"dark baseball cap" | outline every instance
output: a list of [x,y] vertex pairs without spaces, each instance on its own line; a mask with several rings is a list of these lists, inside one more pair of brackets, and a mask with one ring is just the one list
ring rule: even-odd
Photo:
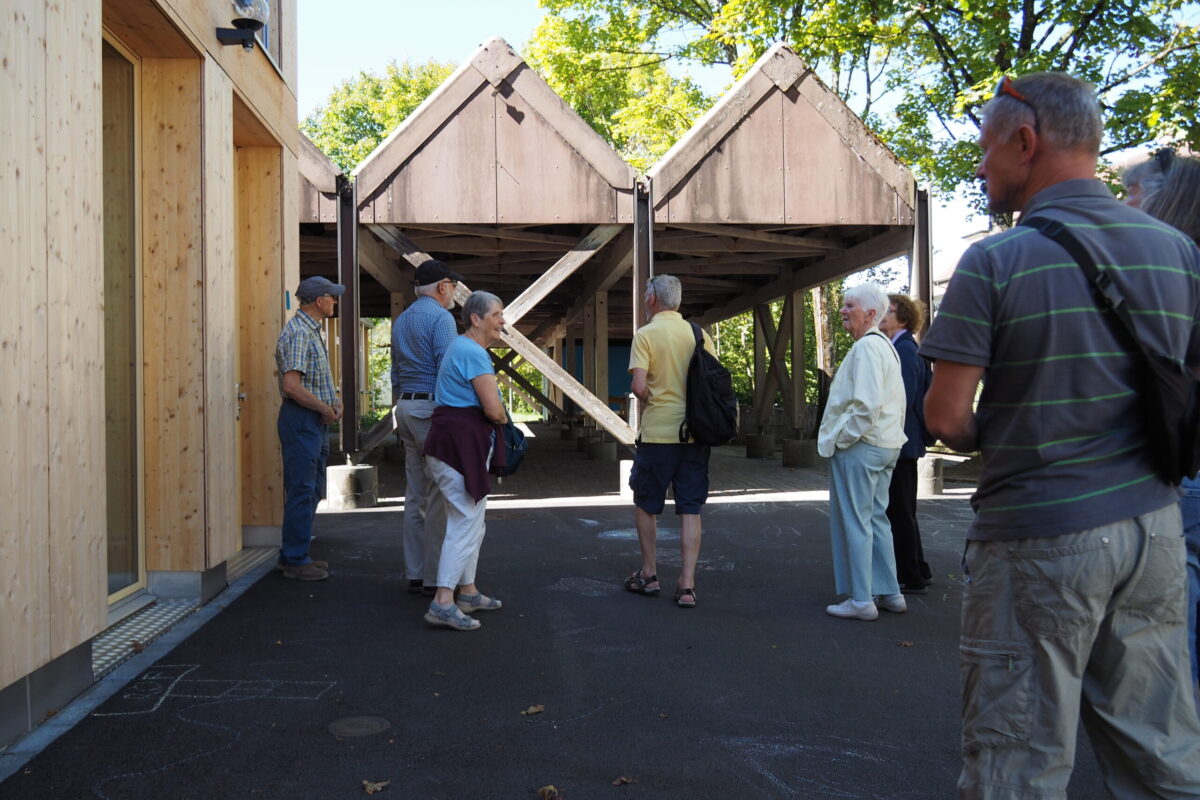
[[419,265],[415,271],[414,283],[418,286],[424,286],[448,279],[458,282],[463,282],[462,276],[448,269],[442,261],[434,259],[430,259]]
[[344,285],[334,283],[322,276],[312,276],[301,281],[295,292],[296,296],[303,302],[311,302],[324,295],[328,294],[335,297],[341,296],[345,291]]

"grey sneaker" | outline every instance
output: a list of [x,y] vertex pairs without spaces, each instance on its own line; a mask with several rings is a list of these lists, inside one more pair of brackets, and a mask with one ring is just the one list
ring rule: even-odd
[[500,600],[477,593],[473,595],[465,595],[459,594],[456,600],[457,607],[463,612],[467,614],[482,611],[498,610],[503,607]]
[[826,611],[829,615],[846,619],[856,619],[864,621],[872,621],[878,618],[879,613],[875,605],[870,602],[858,602],[850,598],[839,604],[826,606]]
[[296,579],[306,581],[320,581],[328,578],[328,572],[320,568],[313,562],[309,562],[301,565],[285,565],[281,572],[285,578]]
[[455,605],[442,606],[432,601],[423,619],[431,625],[450,628],[456,630],[474,630],[480,627],[480,622],[467,616]]
[[[329,567],[328,562],[322,560],[312,559],[310,563],[318,568],[318,569],[328,571]],[[288,566],[285,562],[277,562],[275,566],[276,571],[284,571]]]
[[894,613],[903,613],[907,611],[907,606],[905,598],[903,594],[895,594],[893,595],[879,595],[874,598],[875,605],[880,609]]

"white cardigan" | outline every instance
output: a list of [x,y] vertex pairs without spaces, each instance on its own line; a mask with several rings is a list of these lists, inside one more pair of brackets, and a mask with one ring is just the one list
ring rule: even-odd
[[838,450],[843,450],[860,441],[883,448],[900,448],[907,440],[903,427],[905,418],[906,398],[898,355],[892,343],[873,325],[851,348],[833,379],[818,436],[818,453],[828,459]]

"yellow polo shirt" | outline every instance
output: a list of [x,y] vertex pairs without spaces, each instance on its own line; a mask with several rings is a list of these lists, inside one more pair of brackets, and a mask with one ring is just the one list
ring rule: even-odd
[[[648,443],[679,443],[679,430],[685,415],[685,394],[687,370],[695,345],[691,325],[682,318],[678,311],[660,311],[634,335],[628,371],[640,368],[647,370],[647,386],[650,394],[640,421],[641,441]],[[706,350],[716,355],[710,336],[702,331]]]

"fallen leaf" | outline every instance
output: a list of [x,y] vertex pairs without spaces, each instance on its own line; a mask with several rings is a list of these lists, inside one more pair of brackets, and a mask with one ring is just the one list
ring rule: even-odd
[[632,779],[625,776],[621,776],[612,782],[614,786],[624,785],[637,783],[636,779]]
[[363,780],[362,783],[365,793],[370,795],[383,790],[389,785],[390,781],[372,782],[367,780]]
[[521,715],[529,716],[537,714],[544,712],[545,708],[544,705],[534,705],[521,712],[520,711]]
[[282,645],[282,641],[280,640],[276,640],[275,644],[276,646],[280,646]]
[[566,796],[553,785],[547,785],[539,789],[537,793],[540,800],[562,800]]
[[899,644],[900,647],[913,647],[914,643],[911,641],[901,641]]
[[145,648],[144,644],[138,640],[131,640],[130,647],[134,653],[141,653]]
[[664,712],[660,712],[659,716],[664,719],[669,718],[668,714]]

